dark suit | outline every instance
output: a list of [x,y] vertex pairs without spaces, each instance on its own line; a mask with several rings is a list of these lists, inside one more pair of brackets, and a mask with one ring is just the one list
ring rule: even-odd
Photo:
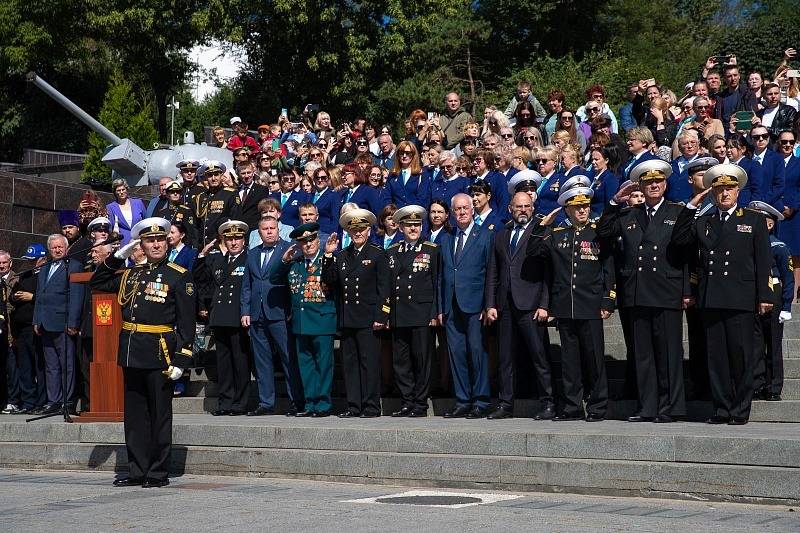
[[258,210],[258,205],[261,200],[270,197],[270,193],[268,188],[258,183],[252,183],[246,195],[242,199],[244,187],[242,184],[237,192],[240,197],[240,204],[238,208],[238,212],[236,218],[248,224],[250,230],[256,229],[260,218]]
[[384,205],[381,201],[381,195],[380,191],[366,184],[361,184],[354,189],[344,189],[341,194],[341,199],[339,209],[346,203],[350,202],[355,203],[361,208],[369,210],[377,217]]
[[271,197],[278,201],[281,206],[281,221],[285,224],[294,227],[300,226],[299,215],[299,206],[309,201],[308,194],[301,190],[292,190],[286,197],[282,191],[272,193]]
[[408,205],[419,205],[426,208],[429,206],[431,198],[431,180],[421,174],[411,175],[403,185],[402,174],[397,175],[390,175],[384,188],[381,199],[384,205],[393,204],[399,209]]
[[290,314],[289,290],[285,283],[274,284],[270,278],[270,271],[281,259],[282,255],[289,246],[288,242],[280,240],[275,245],[274,250],[269,254],[263,244],[250,249],[242,284],[241,301],[241,316],[250,316],[250,335],[260,406],[269,409],[274,409],[276,401],[274,379],[273,349],[277,351],[286,380],[288,397],[297,410],[302,410],[304,403],[297,362],[290,347],[287,319]]
[[[498,311],[499,367],[499,393],[500,407],[513,411],[515,379],[515,355],[530,357],[533,362],[539,400],[543,403],[551,403],[553,399],[551,369],[543,339],[547,329],[533,320],[532,316],[537,308],[549,308],[549,293],[540,266],[526,262],[528,243],[532,232],[540,221],[535,217],[521,233],[512,253],[511,242],[515,230],[513,226],[495,233],[487,274],[485,297],[487,309],[494,308]],[[522,346],[526,349],[525,353],[518,349]]]
[[[339,229],[338,223],[340,207],[340,196],[330,188],[326,188],[319,197],[316,197],[316,192],[310,195],[310,198],[316,207],[319,215],[318,221],[321,233],[329,235],[335,232]],[[321,239],[321,246],[324,246],[325,241]]]
[[680,246],[693,246],[697,250],[699,278],[697,304],[702,311],[702,318],[705,329],[711,389],[717,417],[748,419],[751,405],[755,365],[753,333],[757,303],[771,301],[770,281],[772,256],[764,217],[761,213],[738,207],[723,224],[717,211],[695,218],[694,209],[686,208],[681,211],[673,231],[672,242]]
[[231,262],[230,254],[212,253],[204,257],[198,257],[195,263],[194,272],[199,283],[207,287],[206,292],[213,292],[208,322],[212,329],[216,343],[216,354],[219,391],[218,395],[219,409],[240,412],[246,411],[249,394],[250,372],[248,360],[249,342],[240,322],[241,294],[248,254],[246,248]]
[[685,249],[670,243],[677,218],[682,209],[681,205],[662,200],[650,221],[648,217],[646,203],[631,207],[609,204],[598,223],[598,235],[609,240],[621,239],[621,261],[617,283],[621,297],[620,307],[632,309],[632,326],[640,409],[639,416],[651,418],[658,415],[681,416],[686,414],[683,373],[682,320],[682,298],[690,295]]
[[[66,328],[79,328],[81,324],[81,317],[83,305],[84,288],[82,284],[68,282],[69,274],[81,272],[84,266],[73,259],[66,263],[62,260],[42,267],[38,275],[37,294],[32,324],[39,327],[42,337],[46,370],[46,381],[48,404],[59,403],[63,401],[69,402],[72,398],[75,380],[74,368],[75,360],[76,337],[66,334]],[[62,390],[62,372],[66,373],[66,392]],[[47,280],[52,269],[52,277]]]
[[322,258],[322,278],[324,283],[336,290],[338,325],[341,334],[342,364],[344,374],[348,409],[352,414],[380,415],[381,411],[380,404],[380,340],[373,328],[373,323],[388,324],[390,309],[388,260],[382,249],[370,243],[365,243],[360,251],[352,244],[340,253]]
[[761,200],[775,207],[778,211],[782,211],[784,207],[783,195],[785,188],[785,164],[782,156],[770,149],[767,149],[761,154],[759,162],[758,156],[754,155],[753,158],[755,164],[760,164],[761,168],[761,173],[760,188],[762,196]]
[[630,157],[622,168],[623,176],[621,181],[625,181],[630,179],[630,171],[638,164],[645,161],[658,158],[649,151],[645,150],[636,158],[633,156]]
[[[171,262],[181,266],[192,272],[194,265],[198,252],[197,250],[185,244],[182,248]],[[171,252],[168,252],[168,257]]]
[[[489,406],[490,390],[488,376],[488,357],[483,346],[482,326],[480,316],[485,308],[484,301],[486,270],[489,262],[493,238],[493,231],[473,223],[468,237],[464,238],[461,230],[456,229],[455,234],[443,235],[441,249],[442,276],[441,287],[442,314],[444,318],[457,406],[484,409]],[[462,248],[456,256],[459,238],[463,240]]]
[[751,201],[763,199],[764,192],[761,187],[762,173],[761,165],[757,163],[750,158],[746,157],[742,157],[739,161],[735,163],[744,169],[748,176],[748,180],[744,188],[740,192],[737,202],[740,207],[746,207]]

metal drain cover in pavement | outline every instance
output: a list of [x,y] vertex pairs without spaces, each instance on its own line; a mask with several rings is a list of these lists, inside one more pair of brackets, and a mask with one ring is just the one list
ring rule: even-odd
[[501,501],[521,498],[522,495],[490,493],[478,493],[420,490],[413,490],[402,493],[347,501],[351,503],[370,503],[395,504],[448,508],[458,508],[495,503]]

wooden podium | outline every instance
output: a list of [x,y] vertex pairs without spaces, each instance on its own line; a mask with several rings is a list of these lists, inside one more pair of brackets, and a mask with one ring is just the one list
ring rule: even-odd
[[[117,362],[119,339],[122,323],[121,309],[118,303],[116,294],[97,291],[92,291],[91,297],[93,344],[93,359],[90,365],[90,411],[72,419],[76,422],[119,422],[123,420],[124,408],[123,374]],[[70,281],[84,284],[88,287],[92,272],[71,273]]]

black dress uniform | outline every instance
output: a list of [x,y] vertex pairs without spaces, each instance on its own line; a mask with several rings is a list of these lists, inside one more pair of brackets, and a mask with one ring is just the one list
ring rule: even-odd
[[[631,315],[639,405],[639,412],[630,421],[645,421],[670,422],[686,414],[683,374],[682,320],[683,296],[690,296],[688,268],[685,249],[671,243],[671,236],[682,205],[662,199],[655,205],[640,204],[632,207],[611,204],[607,207],[598,223],[598,234],[608,240],[621,238],[621,261],[617,283],[621,297],[619,306],[630,310]],[[666,180],[671,172],[670,165],[660,160],[648,160],[636,166],[631,172],[632,180],[643,183],[654,180]]]
[[232,216],[241,201],[235,189],[220,186],[214,190],[206,189],[195,198],[194,211],[198,243],[202,247],[217,236],[219,225]]
[[[692,245],[697,247],[699,276],[697,304],[702,313],[708,354],[710,382],[715,414],[708,422],[741,424],[746,423],[750,414],[755,363],[753,335],[757,304],[772,302],[769,286],[772,258],[764,215],[751,209],[735,208],[725,212],[717,209],[695,219],[694,207],[687,207],[679,214],[671,241],[681,246]],[[704,177],[705,185],[738,184],[740,188],[746,183],[747,175],[738,165],[720,164],[707,171]]]
[[[586,401],[587,420],[593,421],[605,419],[608,401],[608,389],[604,358],[604,337],[601,310],[613,311],[615,298],[613,256],[605,241],[598,234],[594,223],[579,227],[566,223],[548,233],[543,225],[535,228],[527,253],[544,261],[545,275],[550,288],[549,314],[558,319],[558,328],[561,340],[561,362],[564,399],[561,413],[555,420],[583,419],[584,381],[590,389]],[[578,202],[591,203],[592,189],[580,187],[563,192],[558,202],[563,206],[573,198],[576,206]]]
[[[420,240],[415,243],[402,242],[392,245],[387,251],[390,274],[390,318],[393,346],[393,354],[395,378],[402,397],[402,408],[394,415],[401,416],[426,416],[430,376],[430,359],[428,350],[430,330],[429,323],[440,314],[439,290],[440,260],[438,245]],[[409,206],[403,209],[419,207]]]
[[[247,250],[245,245],[245,249],[236,256],[216,250],[206,256],[197,258],[193,268],[198,282],[204,286],[203,292],[212,295],[209,308],[209,324],[212,329],[216,345],[216,357],[218,377],[218,408],[213,415],[241,415],[246,412],[249,395],[250,374],[249,361],[249,336],[241,325],[241,290],[247,262]],[[221,225],[219,231],[221,236],[247,235],[247,226],[239,221],[227,221]]]
[[[91,287],[96,290],[116,293],[122,310],[122,328],[119,345],[118,364],[123,367],[124,387],[124,428],[129,467],[128,475],[131,482],[154,481],[163,483],[167,481],[172,439],[172,406],[173,384],[163,371],[171,366],[183,369],[190,366],[195,329],[195,289],[191,272],[164,259],[157,263],[149,263],[125,269],[120,276],[116,271],[123,267],[125,260],[112,256],[98,267],[91,280]],[[132,230],[132,238],[166,234],[169,228],[168,220],[150,218],[139,222]]]
[[[322,274],[323,282],[336,290],[338,307],[337,313],[341,339],[342,360],[348,408],[341,416],[361,416],[368,417],[379,416],[381,412],[380,399],[380,340],[373,328],[374,323],[389,324],[389,271],[388,260],[382,249],[367,241],[359,251],[353,243],[337,254],[325,254],[322,259]],[[343,227],[348,230],[359,226],[358,220],[374,220],[374,214],[362,209],[355,209],[343,215]],[[363,228],[372,224],[368,222]]]

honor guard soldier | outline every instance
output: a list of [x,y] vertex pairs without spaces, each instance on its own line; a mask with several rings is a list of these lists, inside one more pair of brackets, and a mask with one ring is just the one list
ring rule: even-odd
[[194,214],[191,208],[181,200],[181,195],[183,190],[180,182],[175,180],[166,185],[165,192],[168,202],[164,208],[156,211],[156,215],[168,219],[171,223],[182,222],[187,229],[186,241],[190,246],[202,248],[201,243],[197,242],[196,222]]
[[754,398],[770,401],[780,401],[784,376],[782,344],[783,336],[783,323],[791,318],[791,306],[794,296],[794,282],[793,265],[789,248],[774,235],[776,224],[784,219],[784,215],[772,206],[762,201],[753,201],[748,204],[749,208],[762,212],[766,217],[772,254],[772,262],[770,286],[772,293],[773,308],[770,312],[756,317],[755,339],[756,359],[756,370],[754,382]]
[[[664,200],[668,180],[672,172],[671,166],[658,158],[638,163],[630,172],[630,183],[618,192],[607,207],[598,223],[598,234],[608,241],[621,239],[621,264],[617,281],[621,297],[619,305],[631,311],[639,407],[638,413],[627,420],[631,422],[650,422],[669,423],[686,414],[683,374],[682,311],[691,301],[685,248],[671,244],[671,236],[682,205]],[[627,201],[631,193],[640,189],[646,198],[644,203],[629,207]]]
[[[671,241],[679,246],[697,247],[699,279],[697,301],[705,329],[711,389],[715,413],[707,422],[713,424],[729,423],[735,425],[747,424],[750,413],[755,365],[753,333],[757,314],[765,314],[773,309],[770,287],[772,257],[764,215],[756,211],[737,207],[738,193],[747,181],[747,174],[740,166],[731,164],[719,164],[706,171],[703,178],[706,189],[695,196],[678,216]],[[695,219],[694,212],[710,191],[717,209]]]
[[[172,412],[173,380],[180,379],[184,369],[190,366],[195,330],[195,289],[191,272],[167,260],[167,234],[170,228],[169,220],[152,217],[140,221],[131,230],[131,241],[102,263],[92,277],[91,285],[94,290],[117,293],[122,315],[122,328],[119,339],[118,364],[123,367],[124,389],[124,427],[128,461],[128,476],[114,481],[115,486],[161,487],[167,485],[172,441]],[[148,261],[117,273],[137,244],[140,244]]]
[[380,397],[380,339],[376,333],[388,325],[390,311],[389,290],[390,282],[388,260],[382,249],[369,241],[370,228],[376,223],[376,215],[365,209],[356,208],[347,211],[340,217],[339,224],[350,237],[351,244],[335,255],[339,242],[338,236],[334,231],[326,242],[322,265],[323,283],[335,289],[338,306],[338,322],[341,338],[342,360],[348,409],[338,416],[345,418],[359,416],[365,418],[377,417],[381,414]]
[[222,186],[222,176],[226,169],[225,165],[217,161],[212,160],[205,163],[200,169],[207,183],[207,189],[196,197],[194,207],[195,220],[197,228],[199,245],[205,245],[216,237],[219,225],[226,219],[231,217],[235,209],[239,206],[240,200],[236,190]]
[[422,221],[426,219],[426,209],[416,205],[408,205],[396,211],[392,217],[404,234],[404,240],[389,247],[387,253],[391,277],[390,286],[390,328],[392,334],[395,378],[402,397],[401,409],[391,414],[396,417],[427,417],[431,365],[429,351],[430,326],[442,323],[439,298],[440,259],[438,245],[421,240]]
[[[602,320],[609,318],[614,309],[615,294],[614,285],[613,256],[589,219],[593,190],[587,187],[577,187],[563,191],[557,202],[566,210],[569,224],[565,223],[545,234],[546,227],[556,218],[557,210],[552,211],[535,230],[528,246],[528,255],[544,261],[545,275],[550,287],[549,315],[558,319],[558,328],[561,341],[561,360],[564,401],[561,413],[553,419],[559,421],[584,419],[583,401],[586,396],[586,422],[595,422],[605,419],[608,400],[608,390],[604,359],[604,337]],[[591,389],[584,394],[584,383]]]
[[[305,410],[297,413],[298,417],[326,417],[330,415],[333,372],[333,339],[336,332],[336,306],[333,293],[323,281],[319,237],[319,226],[315,221],[295,228],[289,236],[297,241],[284,252],[282,259],[271,272],[271,282],[289,284],[292,303],[292,330],[295,336],[297,357],[305,398]],[[298,246],[303,253],[295,257]]]
[[199,162],[194,160],[186,160],[178,162],[176,166],[179,170],[182,188],[181,189],[181,195],[180,199],[182,204],[189,206],[196,206],[196,199],[201,193],[205,191],[205,187],[198,182],[197,177],[200,166]]
[[230,220],[220,224],[218,232],[228,252],[224,254],[217,250],[210,252],[216,241],[209,243],[199,254],[194,266],[195,275],[199,284],[203,285],[205,294],[212,294],[208,322],[212,329],[216,345],[216,355],[219,391],[218,396],[218,409],[211,414],[215,416],[239,416],[246,413],[249,396],[250,371],[249,364],[249,337],[241,324],[240,312],[242,284],[247,262],[247,250],[245,244],[245,238],[249,229],[246,223],[235,220]]

